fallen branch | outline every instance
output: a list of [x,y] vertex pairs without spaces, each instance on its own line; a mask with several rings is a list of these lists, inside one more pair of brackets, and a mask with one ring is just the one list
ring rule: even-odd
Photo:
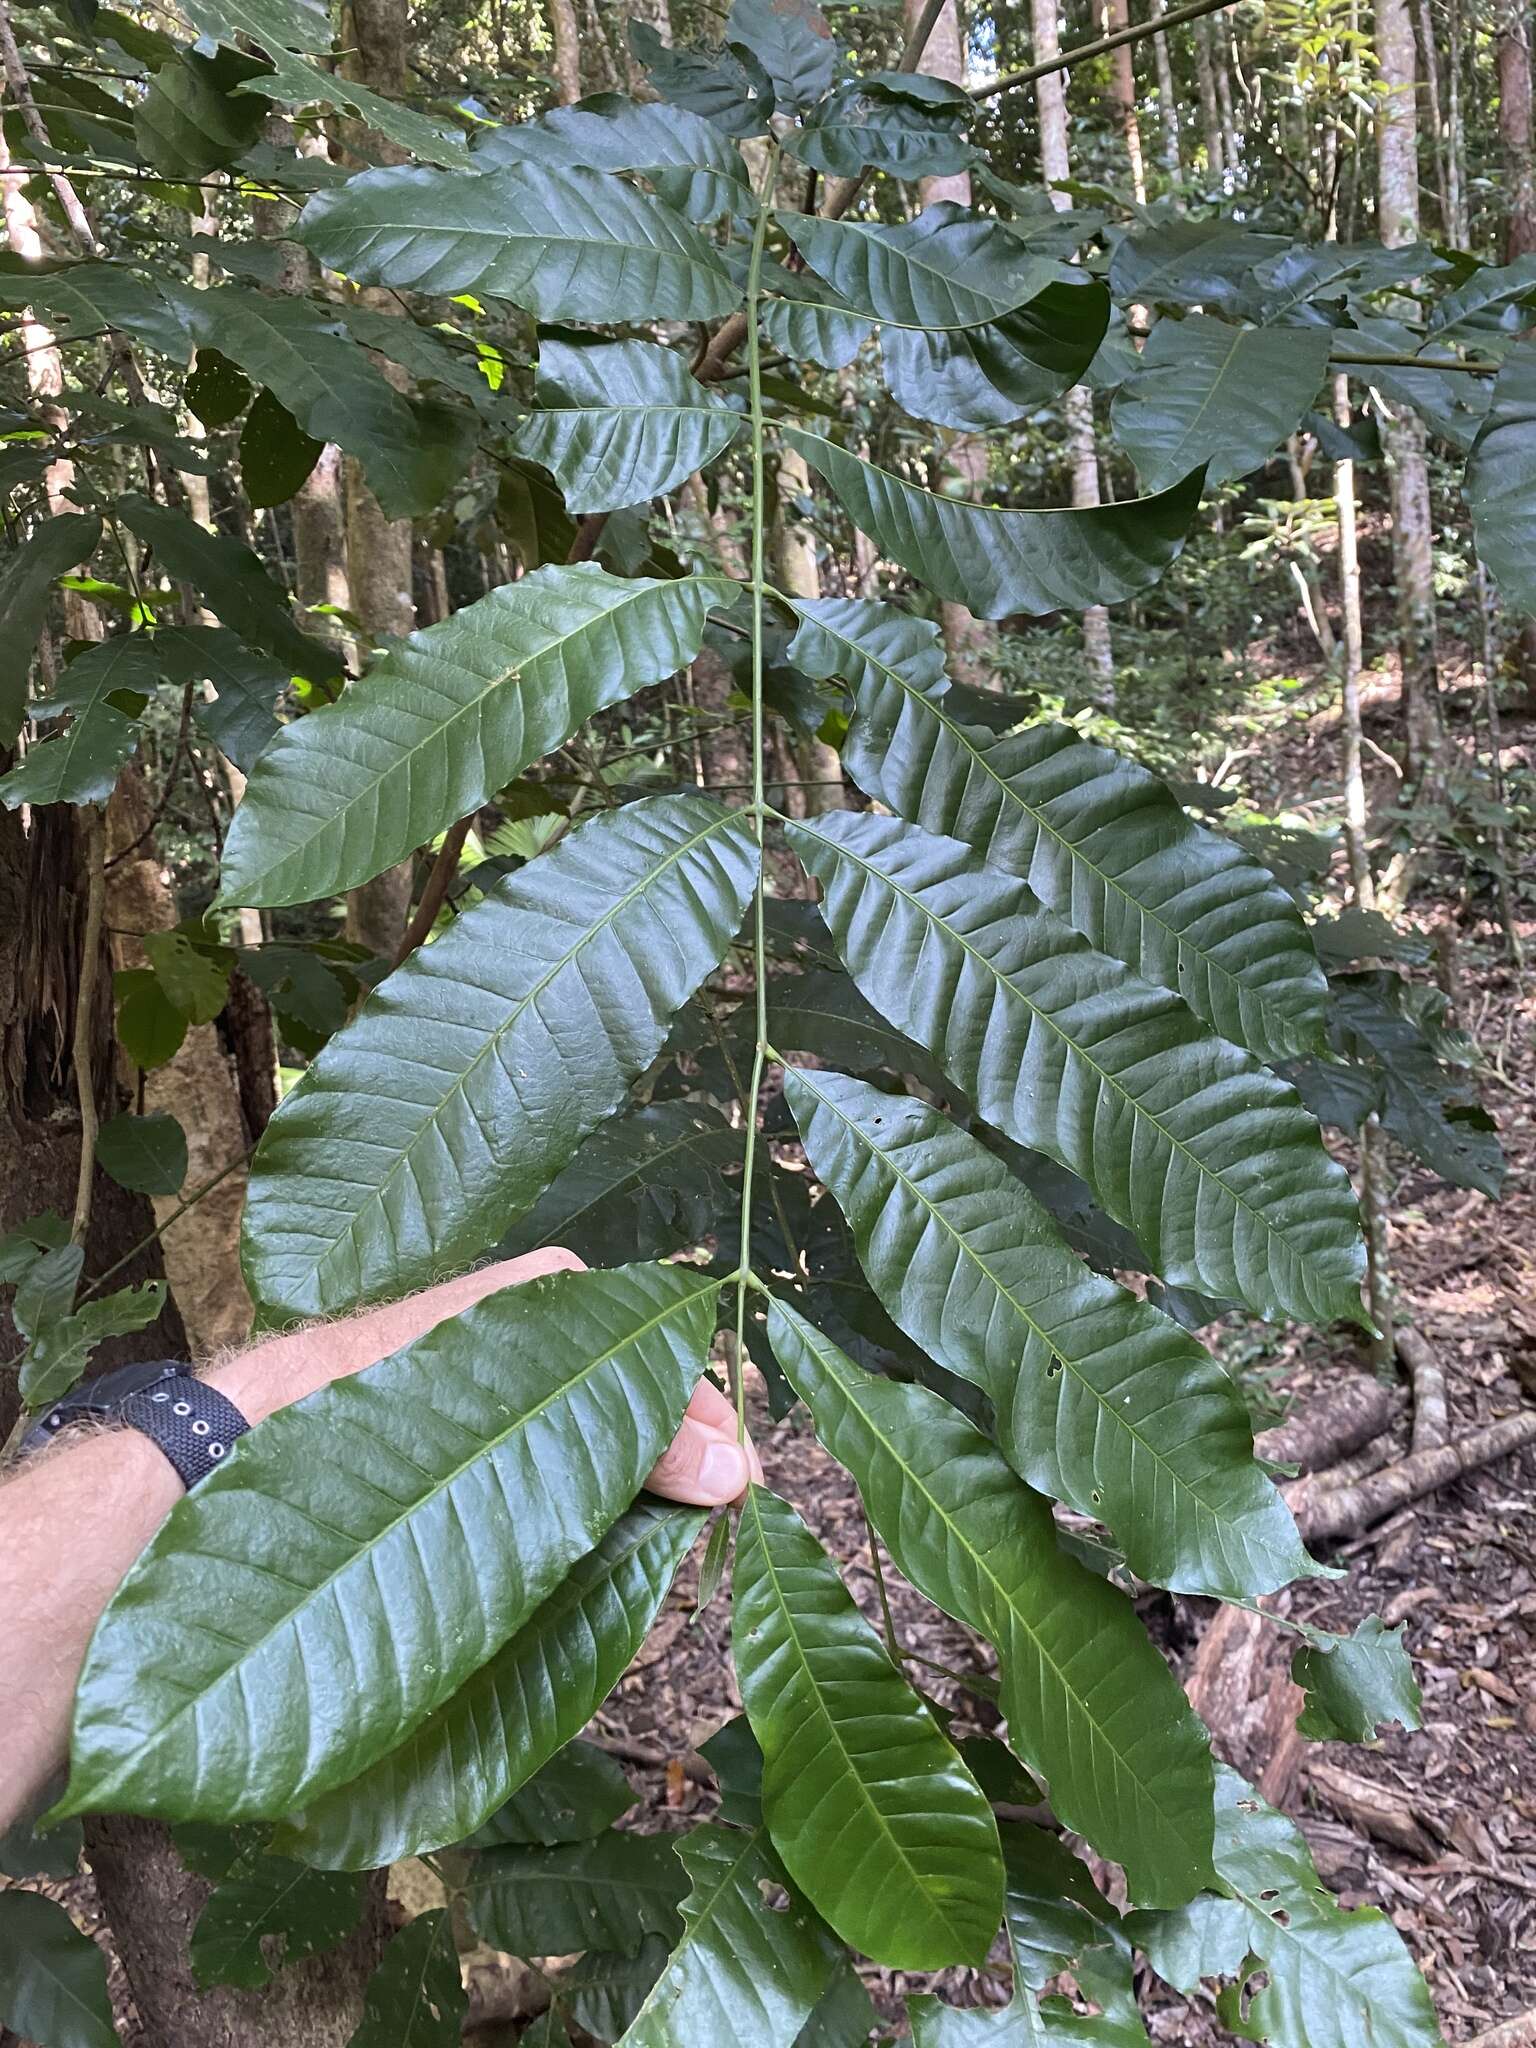
[[1465,2044],[1463,2048],[1536,2048],[1536,2007],[1480,2034]]
[[1450,1440],[1446,1380],[1433,1347],[1421,1333],[1412,1329],[1401,1329],[1396,1334],[1396,1352],[1411,1375],[1413,1406],[1411,1450],[1414,1454],[1443,1447]]
[[1396,1403],[1392,1388],[1373,1377],[1358,1373],[1333,1385],[1327,1393],[1299,1405],[1282,1423],[1259,1434],[1254,1445],[1257,1456],[1271,1464],[1296,1466],[1305,1474],[1333,1466],[1375,1440],[1389,1428],[1395,1417]]
[[1439,1851],[1416,1808],[1394,1787],[1377,1780],[1366,1778],[1315,1759],[1307,1764],[1306,1777],[1309,1789],[1356,1832],[1374,1839],[1423,1863],[1431,1862]]
[[[1255,1609],[1222,1606],[1201,1639],[1184,1684],[1191,1705],[1212,1733],[1222,1756],[1256,1784],[1269,1803],[1284,1807],[1302,1754],[1302,1740],[1294,1728],[1304,1697],[1288,1674],[1293,1645],[1271,1622],[1271,1616]],[[1263,1604],[1274,1610],[1278,1604],[1273,1596]]]
[[1523,1410],[1453,1442],[1414,1453],[1354,1485],[1329,1488],[1314,1480],[1297,1482],[1284,1490],[1304,1538],[1315,1543],[1358,1533],[1397,1510],[1439,1489],[1459,1477],[1506,1457],[1536,1441],[1536,1408]]

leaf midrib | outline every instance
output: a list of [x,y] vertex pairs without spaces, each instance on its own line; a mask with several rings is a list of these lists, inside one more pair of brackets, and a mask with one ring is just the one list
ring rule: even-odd
[[1201,1176],[1215,1183],[1232,1202],[1262,1226],[1267,1236],[1283,1244],[1289,1256],[1301,1258],[1285,1237],[1261,1210],[1257,1209],[1218,1172],[1204,1164],[1185,1142],[1172,1134],[1154,1112],[1138,1103],[1121,1082],[1111,1075],[1042,1010],[1029,1000],[1010,978],[957,931],[889,875],[855,853],[843,842],[815,834],[820,843],[855,861],[866,872],[913,906],[921,915],[981,965],[1027,1010],[1045,1024],[1067,1049],[1078,1058],[1139,1117],[1144,1118],[1173,1149],[1183,1154]]
[[1152,1782],[1142,1777],[1089,1709],[1081,1693],[1042,1644],[1035,1629],[1016,1605],[1012,1596],[950,1512],[903,1457],[840,1374],[834,1362],[822,1366],[884,1450],[973,1565],[979,1577],[991,1586],[1016,1627],[1029,1639],[1042,1663],[1050,1669],[1065,1695],[1076,1701],[1095,1742],[1107,1750],[1117,1769],[1139,1790],[1158,1818],[1167,1825],[1177,1840],[1184,1840],[1180,1828],[1189,1815],[1181,1808],[1165,1809],[1156,1796]]
[[[202,1690],[177,1707],[152,1733],[140,1736],[131,1755],[123,1757],[109,1776],[92,1784],[87,1796],[94,1804],[113,1793],[141,1763],[149,1746],[162,1744],[169,1730],[197,1710],[289,1628],[343,1576],[376,1551],[439,1497],[457,1486],[464,1475],[492,1457],[554,1405],[567,1399],[621,1352],[640,1343],[672,1317],[687,1310],[719,1281],[711,1280],[675,1298],[634,1326],[553,1390],[512,1418],[504,1429],[478,1443],[370,1537],[354,1549],[337,1570],[318,1581]],[[68,1794],[52,1812],[57,1819],[77,1810]],[[332,1787],[315,1787],[312,1797]]]
[[1005,796],[1049,838],[1066,852],[1068,859],[1081,865],[1104,889],[1127,905],[1139,918],[1163,930],[1178,954],[1189,953],[1229,986],[1240,1006],[1245,997],[1251,998],[1263,1013],[1270,1007],[1265,993],[1242,982],[1214,956],[1175,929],[1156,909],[1133,895],[1118,878],[1112,876],[1029,801],[990,763],[989,749],[975,745],[968,737],[969,728],[942,708],[941,700],[927,696],[887,664],[817,618],[812,622],[880,671],[942,724],[973,761],[977,762]]
[[1108,1397],[1095,1388],[1076,1360],[1059,1346],[960,1232],[888,1153],[874,1146],[842,1108],[815,1087],[808,1070],[792,1069],[816,1097],[863,1143],[867,1151],[885,1164],[912,1197],[948,1235],[1031,1332],[1096,1401],[1108,1419],[1115,1421],[1166,1473],[1176,1492],[1187,1492],[1201,1511],[1219,1523],[1224,1520],[1221,1511],[1208,1503],[1193,1484],[1179,1477],[1159,1450],[1144,1437],[1136,1424],[1116,1413]]
[[[824,1723],[836,1748],[843,1758],[846,1774],[886,1838],[894,1858],[906,1869],[913,1889],[931,1915],[949,1935],[966,1932],[962,1921],[958,1927],[926,1888],[880,1805],[867,1787],[840,1732],[837,1721],[826,1706],[797,1627],[793,1611],[784,1594],[757,1502],[750,1491],[747,1504],[752,1514],[765,1572],[771,1582],[774,1598],[816,1706],[816,1716]],[[906,1684],[900,1673],[890,1666],[899,1683]]]
[[[313,829],[288,845],[277,860],[269,862],[262,874],[269,877],[304,859],[315,842],[335,832],[338,820],[348,817],[357,806],[372,802],[381,786],[415,756],[438,744],[463,720],[478,715],[486,700],[522,676],[529,667],[553,653],[560,653],[581,635],[622,615],[628,606],[677,589],[679,585],[638,578],[618,602],[587,614],[577,625],[496,672],[475,695],[459,706],[417,747],[405,748],[338,810],[332,810],[317,819]],[[349,703],[346,693],[328,710],[336,711]],[[377,684],[380,679],[377,669],[367,681]],[[306,721],[299,721],[291,730],[299,732]],[[718,582],[730,579],[710,578],[699,581]],[[387,679],[399,680],[397,671]],[[396,660],[393,651],[385,660]]]
[[566,970],[579,954],[684,858],[715,833],[741,822],[741,814],[726,812],[672,848],[606,909],[600,918],[583,927],[574,941],[515,1003],[441,1097],[437,1106],[396,1156],[386,1173],[308,1270],[312,1275],[323,1270],[343,1245],[353,1242],[366,1216],[371,1218],[401,1174],[410,1166],[416,1148],[436,1131],[449,1103],[461,1096],[484,1061],[493,1055],[505,1037],[537,1003],[555,977]]
[[[891,257],[933,281],[949,295],[953,308],[956,294],[966,293],[975,301],[985,300],[996,307],[982,318],[956,322],[908,321],[853,310],[858,318],[921,332],[962,332],[993,325],[1030,301],[1027,297],[1002,306],[995,303],[992,295],[960,280],[909,250],[891,247],[884,224],[837,221],[834,226],[858,237],[865,245],[874,244]],[[802,249],[802,256],[820,282],[835,292],[840,288],[824,275]],[[927,243],[918,243],[917,249],[927,248]]]

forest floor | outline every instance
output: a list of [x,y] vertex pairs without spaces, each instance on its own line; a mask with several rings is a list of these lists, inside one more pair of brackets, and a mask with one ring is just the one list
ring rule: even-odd
[[[1309,1582],[1292,1596],[1291,1613],[1341,1632],[1373,1612],[1402,1623],[1423,1692],[1421,1732],[1391,1728],[1373,1745],[1307,1744],[1281,1804],[1304,1828],[1323,1879],[1348,1905],[1373,1904],[1392,1917],[1428,1978],[1447,2040],[1454,2044],[1536,2006],[1536,1448],[1465,1477],[1328,1553],[1349,1577]],[[1430,1341],[1446,1376],[1452,1437],[1513,1412],[1536,1393],[1536,923],[1524,926],[1528,964],[1522,985],[1503,960],[1497,932],[1426,877],[1406,915],[1423,932],[1452,930],[1457,968],[1456,1020],[1479,1049],[1483,1099],[1498,1123],[1509,1171],[1500,1202],[1447,1186],[1400,1154],[1392,1211],[1400,1318]],[[720,1598],[694,1616],[695,1556],[640,1658],[594,1730],[626,1752],[647,1806],[639,1826],[677,1825],[706,1811],[713,1797],[684,1767],[685,1752],[740,1707],[730,1672],[727,1603]],[[760,1408],[758,1433],[769,1483],[789,1496],[848,1570],[850,1586],[873,1621],[879,1612],[861,1510],[849,1476],[817,1447],[803,1412],[774,1427]],[[1264,1329],[1263,1350],[1240,1367],[1265,1423],[1367,1363],[1350,1333]],[[1263,765],[1275,795],[1293,802],[1337,788],[1336,735],[1328,717],[1288,724]],[[949,1666],[972,1666],[987,1653],[886,1568],[898,1627],[906,1646]],[[1156,1987],[1147,2014],[1155,2038],[1190,2048],[1231,2041],[1204,1998],[1185,2001]],[[1149,1595],[1143,1611],[1182,1674],[1188,1672],[1212,1603]],[[953,1971],[938,1986],[957,2003],[991,2003],[1003,1995],[999,1979]],[[880,1977],[870,1987],[891,2014],[902,1992],[930,1988],[935,1980]],[[1536,723],[1506,730],[1506,757],[1536,758]],[[965,1714],[976,1705],[935,1679],[934,1695]],[[1407,1413],[1394,1425],[1392,1456],[1407,1449]],[[1385,741],[1396,706],[1376,704]]]

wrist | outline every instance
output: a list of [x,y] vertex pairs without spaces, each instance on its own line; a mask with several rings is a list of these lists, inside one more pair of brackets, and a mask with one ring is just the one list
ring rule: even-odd
[[296,1333],[290,1336],[276,1337],[214,1365],[200,1376],[240,1410],[252,1427],[274,1413],[329,1383],[341,1369],[324,1359],[311,1333]]

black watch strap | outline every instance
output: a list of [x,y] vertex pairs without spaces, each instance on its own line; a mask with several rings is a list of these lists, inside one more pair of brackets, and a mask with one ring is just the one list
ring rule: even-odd
[[183,1364],[163,1360],[154,1365],[123,1368],[86,1383],[48,1410],[22,1441],[23,1454],[47,1442],[73,1421],[91,1417],[118,1421],[148,1436],[167,1458],[189,1490],[220,1466],[234,1442],[251,1427],[235,1405],[210,1385],[194,1377]]

